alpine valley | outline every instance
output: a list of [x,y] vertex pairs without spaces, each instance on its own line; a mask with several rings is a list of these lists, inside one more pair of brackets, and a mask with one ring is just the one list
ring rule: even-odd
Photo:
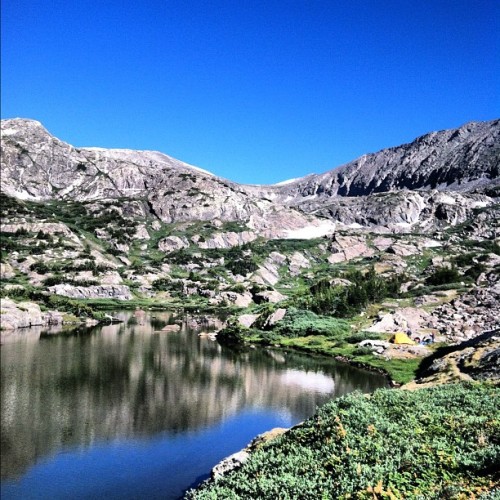
[[[423,391],[381,391],[371,398],[352,396],[321,409],[316,416],[278,437],[250,446],[240,463],[189,496],[207,498],[269,498],[288,491],[286,498],[321,498],[325,491],[337,498],[455,498],[488,495],[498,478],[500,455],[498,407],[500,372],[500,120],[468,123],[456,129],[432,132],[409,143],[366,155],[330,171],[272,185],[243,185],[227,180],[159,152],[75,147],[55,138],[36,120],[8,119],[1,122],[1,315],[2,337],[24,328],[42,324],[59,333],[75,322],[97,323],[114,320],[106,311],[128,308],[150,309],[181,308],[207,314],[223,311],[227,317],[216,336],[219,343],[241,346],[274,345],[328,355],[387,374],[394,384]],[[418,434],[424,418],[436,428],[435,440],[467,435],[467,443],[440,447]],[[397,442],[394,428],[383,442],[388,408],[393,408],[410,433]],[[366,443],[399,457],[399,462],[377,468]],[[424,472],[409,473],[408,457],[397,448],[415,439],[414,461]],[[470,398],[470,416],[480,421],[475,428],[458,409],[464,399]],[[362,445],[350,437],[360,425],[368,436]],[[492,401],[488,416],[480,408],[484,401]],[[324,450],[332,438],[339,450]],[[280,480],[272,479],[275,467],[280,468]],[[296,470],[308,462],[308,474]],[[430,466],[425,461],[429,456],[438,457]]]

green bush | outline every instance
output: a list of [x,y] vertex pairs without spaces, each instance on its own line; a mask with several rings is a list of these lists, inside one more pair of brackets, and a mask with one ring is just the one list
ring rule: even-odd
[[462,277],[454,265],[452,268],[442,267],[435,269],[433,273],[425,280],[426,284],[431,285],[440,285],[460,282]]
[[304,308],[309,309],[318,314],[346,317],[354,316],[363,310],[368,304],[380,301],[387,297],[398,297],[401,283],[406,279],[404,275],[394,275],[388,278],[378,276],[372,266],[365,274],[356,269],[342,276],[353,284],[346,286],[331,286],[329,279],[323,279],[311,286],[308,294],[298,299],[297,305]]
[[227,345],[235,345],[244,343],[245,338],[248,334],[248,330],[238,324],[232,324],[218,332],[217,336],[217,340],[222,344]]
[[343,338],[351,331],[348,323],[344,321],[329,317],[318,316],[314,312],[300,309],[290,308],[282,320],[278,322],[274,328],[275,332],[280,335],[291,338],[315,335],[323,335],[327,337],[339,339]]
[[240,275],[244,276],[257,270],[259,266],[253,262],[250,258],[242,258],[235,260],[230,260],[226,262],[225,267],[235,275]]
[[179,280],[173,280],[169,278],[160,278],[153,281],[151,285],[154,291],[158,291],[183,292],[183,282]]
[[476,498],[481,493],[493,487],[500,462],[500,388],[489,385],[446,385],[433,388],[413,391],[382,389],[369,396],[353,393],[326,404],[312,417],[281,436],[263,445],[251,455],[242,467],[195,491],[188,492],[187,498],[206,499],[227,498],[264,499],[285,498],[318,499],[325,498],[400,499]]
[[51,271],[53,267],[49,267],[46,263],[42,262],[37,262],[30,265],[30,270],[38,273],[39,274],[46,274],[46,273]]
[[477,280],[479,276],[487,270],[487,267],[483,264],[479,263],[475,263],[463,274],[467,277],[470,278],[475,281],[476,280]]

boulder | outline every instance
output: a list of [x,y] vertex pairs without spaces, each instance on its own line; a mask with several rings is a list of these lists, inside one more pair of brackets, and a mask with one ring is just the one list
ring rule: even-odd
[[258,449],[264,444],[280,436],[289,430],[285,428],[274,428],[269,431],[263,433],[254,438],[246,447],[238,452],[233,454],[219,462],[211,471],[211,479],[214,481],[231,471],[238,468],[246,462],[252,453]]
[[252,295],[248,292],[241,293],[231,292],[221,292],[221,300],[225,300],[234,305],[238,307],[242,307],[243,308],[248,306],[253,303]]
[[274,258],[268,257],[270,258],[266,259],[256,272],[251,276],[251,281],[261,284],[265,284],[274,285],[279,282],[279,264],[277,264]]
[[168,253],[189,247],[189,243],[187,239],[183,237],[173,236],[169,236],[159,241],[158,247],[162,252]]
[[0,316],[2,329],[7,330],[36,326],[41,326],[45,324],[44,318],[39,305],[31,302],[22,302],[16,303],[12,300],[6,297],[0,299]]
[[258,314],[243,314],[245,315],[240,315],[238,318],[238,323],[242,326],[249,328],[253,325],[260,315]]
[[373,245],[377,250],[382,251],[386,251],[394,242],[394,240],[390,238],[379,236],[380,237],[376,237],[373,241]]
[[398,256],[403,257],[414,255],[419,253],[419,251],[417,247],[413,245],[400,243],[394,243],[388,250],[388,252],[392,253]]
[[273,291],[264,291],[256,293],[255,296],[258,300],[256,303],[264,302],[273,303],[277,303],[282,301],[286,299],[287,297],[283,295],[279,292],[275,290],[271,290]]
[[369,257],[374,255],[374,250],[367,245],[364,237],[353,236],[335,235],[330,244],[330,249],[333,253],[328,257],[328,261],[333,264],[354,259],[356,258]]
[[302,253],[298,252],[294,252],[289,258],[289,270],[292,276],[295,276],[299,274],[301,270],[310,267],[310,261]]
[[212,468],[211,475],[212,479],[216,481],[219,478],[223,476],[229,472],[240,467],[247,460],[250,455],[248,451],[242,450],[235,453],[224,459]]
[[63,313],[62,313],[58,311],[47,311],[41,314],[45,325],[59,325],[63,323]]
[[9,279],[14,277],[15,276],[15,272],[11,265],[7,263],[0,263],[0,278],[3,279]]
[[370,327],[367,331],[383,333],[389,333],[398,331],[402,331],[406,332],[408,329],[413,333],[418,333],[419,329],[429,326],[430,315],[425,310],[418,308],[407,307],[399,309],[393,313],[382,314],[379,320]]
[[286,314],[287,310],[283,308],[279,308],[270,315],[267,319],[264,324],[264,328],[268,328],[273,326],[278,322],[282,320]]
[[146,224],[139,224],[136,229],[136,233],[132,236],[134,239],[143,240],[149,240],[150,236],[145,225]]

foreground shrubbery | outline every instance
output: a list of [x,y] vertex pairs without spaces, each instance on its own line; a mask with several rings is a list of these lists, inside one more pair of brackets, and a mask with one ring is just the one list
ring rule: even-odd
[[420,498],[425,499],[448,498],[474,498],[492,487],[498,476],[500,461],[500,389],[486,385],[449,385],[416,391],[382,389],[369,396],[356,393],[347,395],[324,406],[312,418],[256,451],[242,468],[221,478],[215,483],[196,492],[190,491],[187,497],[200,499],[239,498],[297,498],[310,499],[333,498]]

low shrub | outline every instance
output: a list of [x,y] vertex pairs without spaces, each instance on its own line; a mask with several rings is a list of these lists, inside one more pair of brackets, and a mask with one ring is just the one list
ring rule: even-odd
[[383,334],[376,332],[361,331],[351,334],[344,340],[348,343],[355,344],[360,342],[364,340],[381,340],[385,338]]
[[312,417],[281,436],[263,445],[249,457],[242,467],[221,477],[216,481],[187,493],[188,499],[243,498],[296,498],[307,499],[330,498],[430,498],[477,498],[480,494],[493,489],[498,476],[498,465],[500,461],[500,417],[499,410],[500,388],[489,385],[464,385],[447,385],[413,391],[381,389],[369,396],[358,393],[351,393],[325,405]]
[[454,283],[461,281],[461,276],[455,266],[450,268],[446,267],[442,267],[435,269],[433,273],[425,279],[426,284],[431,285],[441,285],[445,284]]
[[323,335],[330,338],[340,339],[346,337],[350,330],[349,324],[345,321],[329,317],[319,316],[311,311],[292,308],[288,309],[284,318],[276,324],[274,331],[278,334],[287,337],[302,337],[314,335]]

